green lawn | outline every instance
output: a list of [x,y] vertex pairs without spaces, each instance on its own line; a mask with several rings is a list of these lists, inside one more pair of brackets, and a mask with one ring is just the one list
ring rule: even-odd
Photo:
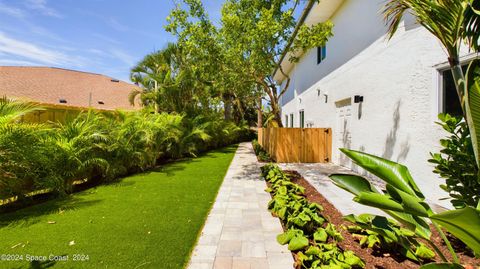
[[[125,178],[120,183],[94,188],[72,195],[66,199],[57,199],[12,213],[0,215],[0,254],[16,254],[23,255],[23,262],[2,261],[0,255],[0,268],[44,268],[49,265],[44,263],[40,267],[25,261],[28,255],[34,256],[67,255],[69,260],[56,262],[52,268],[181,268],[185,266],[221,184],[224,176],[233,157],[236,146],[212,152],[198,158],[161,166],[158,170]],[[83,255],[88,255],[88,261],[74,261],[73,258],[82,259]]]

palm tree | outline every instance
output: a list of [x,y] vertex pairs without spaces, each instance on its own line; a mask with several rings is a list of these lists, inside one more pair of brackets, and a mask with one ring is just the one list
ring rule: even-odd
[[131,80],[142,87],[142,89],[133,91],[130,95],[130,102],[133,104],[136,97],[140,95],[142,102],[147,105],[153,105],[156,111],[158,112],[162,104],[169,104],[164,100],[165,94],[165,90],[173,87],[175,84],[174,78],[178,75],[179,55],[180,51],[177,45],[173,43],[169,43],[166,48],[157,52],[148,55],[131,70]]
[[29,113],[41,110],[43,110],[43,108],[33,103],[10,99],[5,96],[0,98],[0,127],[6,124],[14,121]]
[[389,34],[390,38],[395,34],[404,14],[408,12],[415,16],[417,21],[440,41],[448,54],[448,59],[456,86],[457,93],[462,107],[464,117],[469,127],[474,148],[477,164],[480,168],[480,80],[478,68],[480,68],[480,60],[476,60],[471,63],[468,73],[464,74],[460,61],[460,48],[463,42],[467,41],[470,47],[477,51],[479,50],[480,24],[480,4],[478,0],[389,0],[383,12],[386,20],[389,24]]

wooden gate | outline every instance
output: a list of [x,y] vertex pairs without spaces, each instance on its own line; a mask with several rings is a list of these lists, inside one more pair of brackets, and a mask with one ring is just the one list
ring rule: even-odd
[[280,163],[325,163],[330,162],[332,149],[332,132],[330,128],[263,128],[258,130],[258,141],[262,146],[270,155],[273,159]]

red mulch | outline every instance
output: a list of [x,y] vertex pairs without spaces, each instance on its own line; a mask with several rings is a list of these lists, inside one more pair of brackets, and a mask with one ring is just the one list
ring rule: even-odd
[[[366,262],[366,268],[404,269],[417,268],[421,266],[410,260],[404,258],[398,253],[385,253],[380,250],[375,250],[368,248],[364,248],[360,247],[358,240],[353,237],[347,230],[339,228],[343,225],[347,226],[353,224],[344,220],[342,214],[296,171],[283,171],[292,176],[292,182],[300,185],[305,188],[305,194],[308,200],[322,205],[324,209],[323,214],[330,222],[337,226],[338,230],[342,233],[344,240],[338,244],[344,249],[353,251]],[[453,240],[452,243],[456,250],[462,264],[480,266],[480,259],[475,259],[471,253],[466,250],[462,242],[458,240]],[[450,257],[447,248],[436,231],[433,229],[432,239],[436,244],[449,259]],[[437,254],[436,260],[441,261]]]

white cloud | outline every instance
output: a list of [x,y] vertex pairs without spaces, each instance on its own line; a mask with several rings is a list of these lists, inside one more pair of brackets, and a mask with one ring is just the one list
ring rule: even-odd
[[13,17],[20,18],[24,18],[25,16],[25,12],[20,9],[3,4],[5,3],[0,2],[0,13],[2,13]]
[[116,19],[111,17],[112,18],[107,19],[106,22],[109,26],[116,30],[120,32],[125,32],[130,30],[131,29],[127,26],[121,23]]
[[9,55],[19,57],[30,60],[46,64],[58,65],[67,64],[74,64],[68,56],[60,52],[39,47],[30,43],[14,39],[1,32],[0,33],[0,52]]
[[136,59],[131,55],[127,53],[122,50],[118,49],[115,48],[110,51],[112,55],[112,58],[115,58],[126,64],[130,67],[132,67],[135,65]]
[[47,0],[26,0],[25,5],[28,8],[35,11],[39,12],[43,15],[53,17],[59,18],[63,18],[63,16],[54,9],[47,6]]
[[27,61],[18,60],[4,59],[0,59],[0,65],[7,65],[22,66],[36,66],[41,65],[35,62]]

